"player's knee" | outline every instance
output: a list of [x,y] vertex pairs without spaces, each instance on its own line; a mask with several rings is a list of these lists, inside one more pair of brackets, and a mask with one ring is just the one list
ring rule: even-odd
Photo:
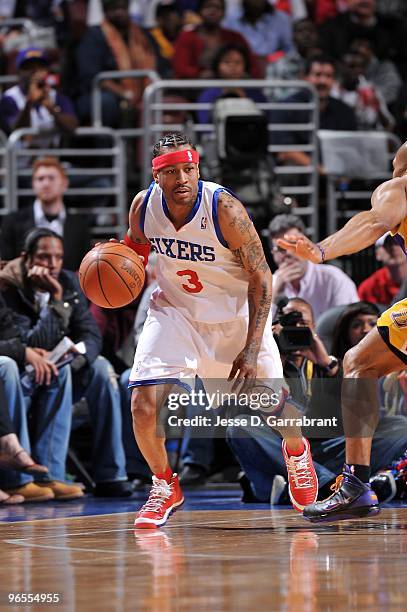
[[142,425],[156,419],[156,409],[155,402],[149,396],[149,394],[144,393],[142,389],[137,389],[137,388],[133,390],[131,402],[131,409],[133,418],[136,424]]

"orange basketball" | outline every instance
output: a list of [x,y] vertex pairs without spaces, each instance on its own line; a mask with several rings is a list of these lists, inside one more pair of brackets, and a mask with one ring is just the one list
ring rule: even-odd
[[122,243],[106,242],[95,247],[84,256],[79,269],[79,278],[81,287],[87,298],[100,307],[109,308],[119,308],[132,302],[140,293],[144,285],[145,273],[143,262],[134,251]]

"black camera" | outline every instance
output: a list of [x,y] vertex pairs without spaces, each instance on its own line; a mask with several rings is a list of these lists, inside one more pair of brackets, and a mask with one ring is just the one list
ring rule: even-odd
[[312,333],[310,328],[304,325],[298,325],[303,323],[302,313],[298,311],[293,311],[287,314],[281,313],[275,323],[279,324],[282,328],[279,334],[275,334],[275,338],[279,349],[281,353],[285,354],[300,350],[304,350],[310,348],[312,343]]

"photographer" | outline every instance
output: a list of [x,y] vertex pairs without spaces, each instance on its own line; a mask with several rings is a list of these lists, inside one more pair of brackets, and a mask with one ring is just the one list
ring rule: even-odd
[[320,378],[337,376],[339,368],[338,359],[328,353],[323,343],[316,333],[311,306],[304,300],[300,298],[293,298],[279,308],[278,319],[273,327],[273,331],[279,347],[283,364],[285,377],[289,379],[299,379],[302,384],[302,391],[295,399],[306,407],[311,395],[310,383],[313,378]]
[[[78,124],[72,103],[66,96],[58,92],[53,86],[52,77],[49,73],[49,65],[47,57],[43,50],[35,48],[28,48],[20,51],[16,59],[16,66],[18,73],[18,84],[6,90],[0,101],[0,113],[2,129],[8,134],[17,129],[27,127],[49,129],[55,128],[67,132],[73,132]],[[41,141],[44,146],[51,144],[48,137],[48,143]]]
[[[334,356],[330,356],[316,333],[312,308],[306,301],[299,298],[294,298],[286,303],[280,302],[276,322],[273,329],[280,350],[284,371],[284,376],[289,384],[291,395],[297,406],[305,412],[314,412],[313,395],[318,406],[318,395],[330,390],[330,398],[337,395],[338,401],[336,406],[329,402],[329,415],[340,413],[340,401],[339,366],[338,361]],[[285,487],[285,475],[284,464],[280,459],[278,451],[281,443],[278,435],[262,426],[234,427],[227,428],[227,439],[246,476],[242,482],[244,492],[243,501],[268,501],[271,495],[272,503],[281,503],[283,492],[278,495],[274,494],[277,489],[276,485],[280,483]],[[324,460],[323,440],[319,439],[311,443],[315,469],[318,475],[319,489],[325,494],[336,477],[333,467],[328,468],[318,461]],[[326,389],[326,379],[333,379],[328,389]]]

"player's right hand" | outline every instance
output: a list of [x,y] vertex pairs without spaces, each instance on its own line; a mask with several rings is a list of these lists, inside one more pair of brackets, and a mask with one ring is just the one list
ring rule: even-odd
[[[110,237],[109,242],[116,243],[118,243],[126,245],[125,241],[123,240],[119,240],[115,238],[111,238]],[[136,253],[143,263],[144,265],[144,260],[145,258],[141,255],[137,253]],[[94,248],[102,244],[104,244],[103,242],[100,242],[96,243]]]
[[308,260],[314,263],[322,263],[322,253],[318,246],[306,237],[305,236],[297,237],[290,235],[285,235],[284,238],[277,239],[276,242],[278,246],[286,250],[290,253],[300,258]]

